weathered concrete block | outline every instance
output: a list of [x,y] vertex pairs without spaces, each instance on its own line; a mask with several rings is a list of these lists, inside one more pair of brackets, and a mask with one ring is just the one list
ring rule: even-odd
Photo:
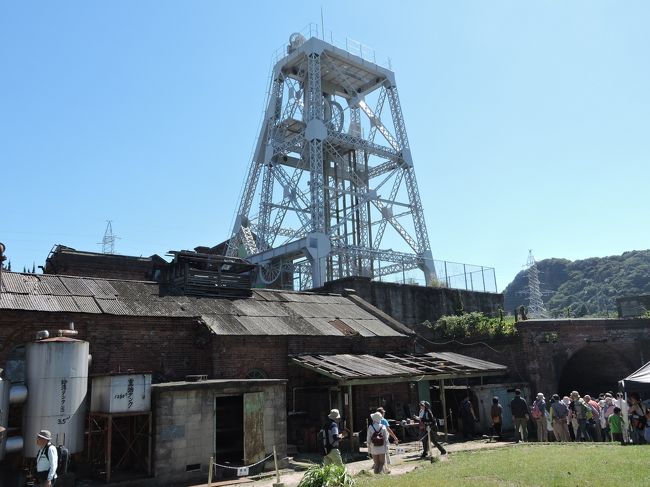
[[159,441],[171,441],[182,438],[185,438],[185,424],[176,424],[174,425],[167,426],[160,428],[160,433],[158,436]]

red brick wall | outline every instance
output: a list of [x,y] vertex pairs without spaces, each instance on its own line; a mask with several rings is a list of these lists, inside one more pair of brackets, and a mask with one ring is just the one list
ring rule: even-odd
[[262,369],[269,378],[285,379],[289,376],[288,367],[288,356],[303,354],[369,353],[380,352],[413,352],[411,338],[377,337],[362,338],[358,337],[289,336],[214,336],[212,345],[213,361],[213,378],[245,378],[247,373],[253,369]]
[[155,381],[184,379],[188,374],[211,374],[211,361],[209,343],[209,336],[203,326],[190,320],[184,321],[165,318],[139,318],[107,315],[31,312],[2,310],[0,314],[0,368],[4,365],[12,349],[33,340],[37,331],[47,329],[53,332],[60,328],[67,328],[69,321],[74,321],[75,327],[79,332],[78,338],[89,341],[92,357],[91,374],[105,373],[113,371],[132,369],[139,371],[151,371]]

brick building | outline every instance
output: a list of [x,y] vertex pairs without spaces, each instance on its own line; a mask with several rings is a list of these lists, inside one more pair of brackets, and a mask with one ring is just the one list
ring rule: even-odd
[[[456,355],[442,356],[415,354],[414,332],[354,294],[321,294],[275,290],[250,290],[219,288],[218,293],[234,292],[233,296],[186,295],[167,283],[44,274],[40,275],[4,272],[0,292],[0,367],[9,364],[7,372],[11,381],[19,381],[25,343],[32,341],[39,330],[65,328],[72,321],[80,339],[89,341],[92,358],[90,375],[130,370],[151,371],[154,385],[182,381],[189,375],[205,375],[210,381],[245,380],[276,380],[273,404],[279,404],[276,387],[284,387],[283,415],[284,441],[305,449],[315,449],[315,433],[329,408],[338,407],[342,411],[345,425],[354,431],[362,430],[371,407],[384,406],[393,418],[404,417],[415,411],[423,389],[417,385],[431,380],[504,374],[505,368],[484,362],[468,362]],[[171,273],[171,277],[186,285],[186,289],[198,289],[205,293],[209,283],[218,286],[220,277],[205,269],[192,275],[195,281],[188,282]],[[159,422],[155,414],[163,409],[155,403],[155,398],[172,391],[178,395],[191,385],[162,388],[154,397],[154,435],[161,442],[169,425]],[[280,454],[284,456],[287,446],[278,444]],[[162,459],[165,453],[155,452],[154,458]],[[242,382],[239,391],[251,390]],[[179,465],[190,456],[178,460]]]
[[56,274],[72,276],[89,276],[116,279],[143,280],[155,280],[159,271],[167,265],[166,261],[156,254],[149,257],[143,257],[109,254],[76,250],[76,249],[62,245],[56,245],[47,257],[44,269],[44,274]]

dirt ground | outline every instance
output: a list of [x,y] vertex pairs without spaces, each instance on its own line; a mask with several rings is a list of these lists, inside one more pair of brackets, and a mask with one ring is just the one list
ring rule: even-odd
[[[395,476],[407,473],[425,464],[429,460],[421,460],[420,455],[422,451],[419,441],[400,445],[404,449],[404,453],[396,454],[396,447],[391,444],[391,456],[390,475]],[[282,484],[286,487],[296,487],[302,477],[306,468],[310,465],[309,459],[301,458],[290,458],[288,467],[280,472]],[[508,447],[515,445],[511,442],[488,442],[484,440],[476,440],[459,443],[452,443],[443,445],[449,454],[461,451]],[[213,483],[213,487],[223,487],[233,485],[241,485],[255,487],[273,487],[277,480],[275,474],[266,476],[257,480],[251,479],[239,479],[225,482]],[[346,464],[348,471],[354,475],[364,471],[372,473],[372,459],[357,460]],[[441,454],[434,446],[433,451],[438,460],[445,461],[446,456]],[[312,462],[320,461],[319,457],[313,457]],[[207,483],[202,486],[193,487],[206,487]]]

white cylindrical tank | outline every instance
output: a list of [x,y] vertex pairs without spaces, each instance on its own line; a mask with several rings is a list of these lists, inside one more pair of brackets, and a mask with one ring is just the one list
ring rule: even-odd
[[84,439],[86,398],[88,387],[88,364],[89,346],[88,342],[66,337],[56,337],[28,343],[26,355],[26,382],[29,393],[24,416],[24,456],[31,458],[37,455],[36,437],[40,430],[49,430],[52,434],[52,443],[65,445],[71,454],[83,451]]
[[10,404],[9,401],[10,397],[11,381],[0,379],[0,461],[4,460],[7,435],[7,431],[9,408]]

